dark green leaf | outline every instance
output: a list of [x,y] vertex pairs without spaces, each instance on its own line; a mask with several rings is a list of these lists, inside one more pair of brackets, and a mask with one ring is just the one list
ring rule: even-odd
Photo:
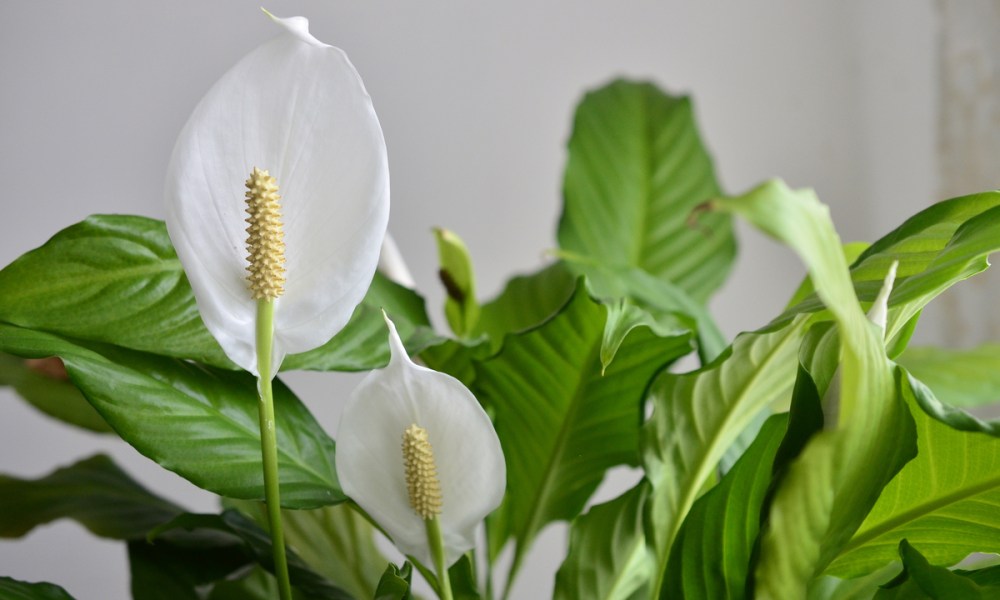
[[386,568],[379,582],[374,596],[374,600],[411,600],[413,597],[410,589],[412,574],[412,565],[408,562],[404,562],[403,566],[399,568],[390,563]]
[[8,577],[0,576],[0,596],[6,600],[74,600],[62,587],[48,583],[30,583],[18,581]]
[[50,376],[29,367],[24,359],[0,353],[0,385],[9,385],[24,399],[36,408],[48,415],[59,420],[94,432],[105,433],[113,431],[71,382]]
[[558,228],[559,247],[614,267],[637,267],[664,281],[672,282],[701,303],[725,280],[736,250],[728,215],[704,214],[693,227],[688,220],[693,208],[720,193],[711,161],[699,138],[689,98],[668,96],[651,84],[618,80],[587,94],[576,111],[564,181],[564,209]]
[[750,557],[759,529],[761,508],[771,479],[772,465],[786,428],[787,415],[777,415],[769,418],[754,442],[721,481],[694,504],[678,534],[671,553],[660,598],[743,599],[745,595]]
[[[220,367],[235,368],[202,323],[189,284],[161,221],[127,215],[95,215],[62,231],[39,248],[28,253],[0,271],[0,321],[84,340],[108,343],[140,351],[193,360]],[[422,299],[413,292],[377,276],[368,294],[343,331],[319,350],[287,357],[283,367],[319,370],[365,370],[386,364],[388,355],[380,309],[383,305],[394,319],[404,340],[427,321]]]
[[[256,380],[249,374],[205,367],[183,361],[105,346],[90,349],[53,335],[0,324],[0,350],[25,357],[60,356],[74,382],[117,433],[143,454],[199,486],[224,496],[253,499],[263,499],[263,477],[261,465]],[[334,443],[304,406],[280,380],[275,380],[274,397],[277,419],[278,457],[284,507],[307,508],[337,503],[344,499],[334,469]]]
[[647,549],[643,526],[643,508],[650,489],[645,481],[613,500],[593,507],[587,513],[576,518],[571,525],[568,554],[556,575],[554,598],[561,600],[573,600],[580,598],[607,600],[625,600],[646,597],[654,566],[653,557]]
[[133,600],[201,600],[197,588],[226,578],[249,564],[249,558],[238,541],[221,539],[217,536],[191,534],[183,537],[177,535],[170,541],[160,539],[154,545],[143,539],[130,541],[128,547]]
[[904,568],[903,573],[875,595],[875,600],[938,600],[942,599],[953,600],[991,600],[1000,596],[1000,585],[981,585],[969,578],[943,567],[933,565],[904,539],[899,544],[899,554],[902,559]]
[[[642,399],[651,378],[690,347],[690,333],[686,331],[662,337],[637,320],[642,311],[611,309],[590,299],[582,285],[560,313],[537,328],[508,337],[500,354],[477,365],[476,395],[496,411],[496,430],[506,453],[508,494],[491,522],[490,544],[493,557],[508,538],[516,539],[514,572],[536,533],[548,522],[574,519],[601,480],[606,469],[619,464],[637,464]],[[602,356],[605,362],[615,357],[602,376]]]
[[180,508],[152,494],[133,480],[106,456],[98,455],[55,471],[46,477],[35,480],[25,480],[0,475],[0,494],[4,507],[0,512],[0,537],[21,537],[37,526],[62,518],[74,519],[96,535],[116,539],[136,539],[144,537],[150,529],[171,519],[181,512]]
[[[273,559],[271,541],[268,533],[246,516],[236,510],[226,510],[220,515],[198,514],[183,514],[149,534],[155,544],[162,537],[169,543],[201,546],[207,543],[214,545],[238,542],[247,557],[268,570],[273,572]],[[289,549],[287,555],[289,574],[292,585],[308,597],[320,600],[351,600],[352,596],[309,568],[295,552]]]

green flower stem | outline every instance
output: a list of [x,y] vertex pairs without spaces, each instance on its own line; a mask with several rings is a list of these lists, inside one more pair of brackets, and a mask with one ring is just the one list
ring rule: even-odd
[[439,596],[442,600],[453,600],[449,575],[445,562],[445,555],[442,535],[438,518],[434,518],[425,520],[427,534],[432,557],[437,574],[440,589]]
[[259,416],[266,503],[267,507],[272,545],[275,575],[278,582],[280,600],[292,600],[281,515],[278,468],[276,431],[272,387],[271,360],[273,337],[274,304],[272,300],[260,299],[257,305],[256,341],[258,371],[259,407]]

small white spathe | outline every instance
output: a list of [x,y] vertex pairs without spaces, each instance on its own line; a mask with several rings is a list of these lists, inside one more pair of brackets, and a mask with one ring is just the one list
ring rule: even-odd
[[196,108],[180,134],[172,154],[165,186],[168,232],[192,286],[203,321],[233,362],[258,375],[255,345],[256,302],[251,299],[246,277],[244,182],[255,166],[268,171],[278,182],[283,223],[287,281],[284,294],[275,301],[273,375],[286,354],[306,351],[324,344],[345,325],[366,292],[376,267],[389,212],[389,181],[385,141],[370,99],[353,65],[341,50],[317,41],[308,31],[308,21],[304,17],[272,18],[281,27],[280,35],[249,53],[216,82]]
[[491,421],[474,396],[461,382],[451,376],[414,364],[409,358],[393,323],[387,318],[391,356],[388,366],[369,374],[352,393],[342,413],[337,438],[336,469],[344,492],[364,509],[388,534],[399,549],[428,566],[433,565],[428,545],[425,524],[409,503],[401,443],[405,429],[414,423],[427,430],[433,452],[442,494],[442,510],[438,517],[444,541],[446,565],[451,565],[475,545],[475,529],[502,501],[506,483],[506,468],[501,446]]

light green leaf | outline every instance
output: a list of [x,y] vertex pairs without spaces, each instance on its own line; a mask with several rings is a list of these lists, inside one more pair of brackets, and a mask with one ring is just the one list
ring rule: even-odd
[[933,565],[904,539],[899,544],[899,554],[903,562],[904,570],[902,574],[875,595],[875,600],[936,600],[940,599],[957,600],[990,600],[1000,596],[1000,585],[982,585],[958,572],[951,571],[944,567]]
[[[374,539],[374,527],[354,509],[349,502],[313,510],[286,510],[281,513],[286,542],[313,570],[357,598],[369,598],[373,596],[387,560],[377,548]],[[264,504],[246,501],[227,501],[226,506],[237,508],[252,518],[260,525],[266,527],[268,522]]]
[[711,161],[699,137],[689,97],[668,96],[651,84],[618,80],[587,94],[576,111],[564,179],[565,204],[558,231],[559,247],[614,267],[637,267],[664,281],[672,282],[701,303],[725,280],[736,250],[730,220],[725,214],[706,214],[693,226],[688,223],[693,208],[720,193]]
[[915,432],[908,411],[896,395],[896,387],[880,331],[866,317],[857,300],[839,240],[830,221],[828,209],[809,190],[793,192],[780,182],[772,181],[739,198],[718,200],[717,207],[742,215],[761,230],[790,246],[802,258],[822,300],[841,332],[840,394],[837,400],[837,420],[827,422],[824,431],[813,438],[792,465],[774,497],[767,529],[762,533],[761,558],[756,571],[756,595],[761,598],[788,598],[805,596],[809,581],[824,568],[855,532],[889,480],[915,452]]
[[[656,553],[658,578],[665,574],[670,551],[678,530],[691,507],[714,477],[719,460],[759,412],[775,402],[787,401],[792,391],[796,370],[798,349],[808,317],[803,316],[800,321],[774,331],[745,333],[738,336],[731,347],[712,363],[694,372],[679,375],[667,373],[658,378],[652,390],[653,415],[642,431],[643,466],[653,488],[648,510],[654,535],[651,540]],[[659,589],[662,580],[653,589]]]
[[744,598],[751,553],[759,528],[761,508],[770,482],[774,458],[782,441],[788,419],[786,415],[777,415],[768,419],[755,440],[726,476],[694,504],[677,536],[668,565],[661,594],[662,598],[703,598],[716,600]]
[[641,483],[611,501],[592,507],[587,513],[576,518],[571,525],[568,554],[556,575],[554,598],[558,600],[574,600],[581,598],[608,600],[626,600],[644,597],[653,574],[654,560],[647,547],[643,527],[643,508],[650,489],[646,481]]
[[12,386],[16,393],[40,411],[58,420],[98,433],[107,433],[113,431],[73,384],[67,380],[53,378],[28,367],[24,359],[0,353],[0,385]]
[[454,232],[441,228],[435,228],[434,233],[437,244],[439,259],[439,277],[446,290],[445,314],[451,330],[456,336],[465,337],[473,331],[479,318],[480,307],[476,297],[475,279],[471,258],[465,244]]
[[871,600],[882,585],[887,583],[900,572],[900,565],[897,561],[862,577],[849,579],[842,579],[826,575],[813,580],[808,593],[807,600]]
[[[203,367],[192,363],[106,346],[84,347],[54,335],[0,324],[0,351],[26,357],[58,356],[63,359],[71,378],[110,426],[139,452],[199,486],[227,497],[262,499],[264,494],[260,452],[256,381],[250,374]],[[334,444],[306,408],[280,380],[275,380],[274,397],[277,420],[278,456],[283,505],[292,508],[307,508],[337,503],[344,500],[334,469]]]
[[[600,482],[606,469],[618,464],[637,464],[642,400],[646,387],[653,376],[690,347],[690,333],[686,331],[662,338],[645,327],[631,329],[618,327],[608,309],[590,298],[581,285],[568,305],[556,316],[535,329],[508,337],[499,355],[476,365],[475,389],[481,401],[494,408],[497,433],[504,448],[507,467],[507,497],[490,522],[491,555],[495,557],[506,540],[512,537],[516,543],[514,573],[536,533],[548,522],[573,519]],[[606,328],[627,336],[620,342],[617,357],[601,376],[601,356]]]
[[911,405],[917,428],[918,455],[889,484],[862,525],[827,569],[828,574],[845,577],[854,577],[878,568],[897,558],[897,543],[904,537],[917,546],[933,564],[953,565],[972,552],[1000,552],[1000,440],[985,435],[958,431],[929,417],[916,407],[916,395],[930,392],[917,381],[909,377],[903,391]]
[[968,408],[1000,403],[1000,344],[993,343],[983,345],[973,349],[961,350],[932,347],[909,347],[896,361],[931,390],[935,397],[952,406]]
[[59,519],[68,518],[75,520],[96,535],[114,539],[142,539],[150,529],[171,519],[181,512],[180,508],[146,490],[120,469],[107,456],[97,455],[67,467],[63,467],[40,479],[30,481],[0,474],[0,498],[4,498],[4,508],[0,513],[0,537],[21,537],[40,525]]
[[[201,322],[190,286],[161,221],[127,215],[95,215],[62,231],[39,248],[24,255],[0,271],[0,321],[88,341],[102,342],[171,357],[189,359],[224,368],[235,368]],[[420,297],[377,276],[371,290],[344,330],[320,350],[287,357],[283,368],[326,370],[364,370],[385,365],[388,357],[380,308],[385,305],[405,340],[421,325],[428,324]]]
[[74,600],[62,587],[48,583],[29,583],[16,580],[9,577],[0,576],[0,596],[7,600]]

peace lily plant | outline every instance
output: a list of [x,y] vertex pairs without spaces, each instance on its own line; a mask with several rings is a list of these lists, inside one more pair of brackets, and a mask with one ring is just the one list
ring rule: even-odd
[[[195,514],[139,485],[104,455],[95,455],[34,480],[0,475],[0,535],[17,539],[50,520],[73,518],[96,535],[125,542],[135,599],[322,598],[502,598],[546,596],[518,578],[540,532],[555,522],[567,523],[570,537],[550,594],[558,599],[715,598],[990,598],[1000,596],[1000,426],[976,411],[998,399],[1000,346],[947,350],[909,344],[924,306],[950,287],[985,270],[1000,241],[1000,192],[987,192],[936,203],[874,242],[843,245],[816,194],[772,180],[736,197],[723,193],[697,131],[690,99],[668,95],[649,83],[616,80],[587,94],[578,106],[568,147],[555,259],[537,271],[513,278],[495,299],[478,301],[473,263],[459,232],[435,229],[449,333],[435,330],[405,268],[406,251],[385,240],[389,191],[385,143],[368,94],[344,53],[313,38],[305,18],[274,19],[279,35],[244,57],[209,90],[182,131],[167,170],[167,223],[137,216],[97,215],[69,227],[0,271],[0,382],[56,420],[103,435],[117,435],[143,455],[221,498],[217,514]],[[808,276],[771,321],[729,340],[715,325],[707,302],[726,279],[736,253],[732,218],[743,219],[799,255]],[[286,370],[371,371],[347,399],[314,398],[345,403],[335,441],[278,374]],[[67,599],[73,591],[9,575],[0,579],[0,597]],[[592,499],[607,471],[620,465],[641,469],[642,476],[609,502]]]

